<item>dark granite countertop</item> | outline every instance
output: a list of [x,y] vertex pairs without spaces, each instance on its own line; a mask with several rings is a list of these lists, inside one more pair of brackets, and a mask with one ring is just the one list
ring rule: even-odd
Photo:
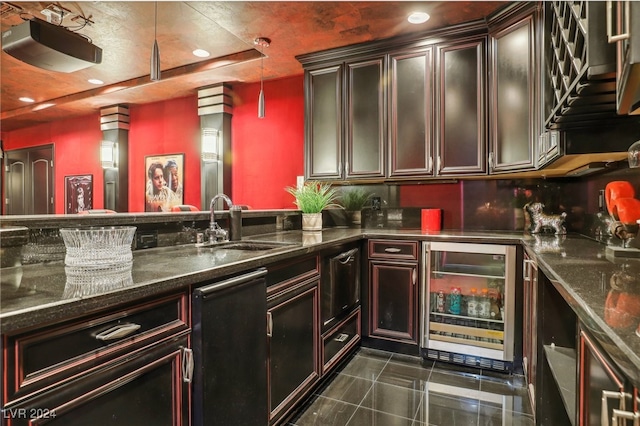
[[363,238],[385,238],[472,242],[488,242],[502,244],[524,244],[525,250],[536,258],[540,268],[565,298],[583,323],[636,385],[640,385],[640,338],[635,333],[635,327],[622,329],[611,326],[605,313],[605,304],[611,290],[610,282],[622,273],[640,279],[640,259],[623,259],[608,257],[604,245],[578,235],[537,237],[515,232],[482,232],[444,231],[437,233],[423,233],[416,229],[364,229],[333,228],[324,230],[319,234],[307,234],[300,231],[285,231],[250,237],[250,240],[288,242],[291,246],[269,252],[233,251],[218,251],[186,245],[135,251],[131,270],[116,272],[117,278],[106,285],[100,274],[92,281],[91,277],[82,277],[67,269],[62,261],[1,269],[0,331],[4,334],[13,334],[100,311],[109,306],[126,303],[172,291],[186,290],[190,285],[209,282],[218,278],[252,269],[290,258],[319,251],[341,242],[354,241]]
[[[525,248],[529,254],[533,254],[539,267],[575,312],[586,330],[600,343],[603,348],[636,386],[640,386],[640,337],[635,333],[640,323],[640,284],[640,258],[623,258],[611,256],[605,246],[583,237],[570,235],[565,237],[526,237]],[[635,306],[635,314],[624,309],[624,304]],[[617,302],[618,311],[612,302]]]

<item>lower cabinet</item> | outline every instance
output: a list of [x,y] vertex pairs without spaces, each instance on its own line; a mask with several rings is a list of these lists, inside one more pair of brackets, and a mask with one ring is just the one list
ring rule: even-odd
[[608,358],[595,341],[589,335],[581,326],[579,338],[580,345],[579,382],[578,386],[579,392],[579,425],[598,425],[635,426],[640,423],[640,412],[638,408],[638,390],[633,388],[625,377]]
[[414,345],[417,349],[418,335],[418,284],[419,269],[418,262],[418,243],[410,241],[400,241],[370,240],[369,245],[369,326],[368,337]]
[[63,325],[21,335],[3,336],[5,349],[3,367],[2,424],[7,426],[32,424],[73,425],[139,425],[143,424],[164,425],[188,425],[190,420],[191,352],[189,347],[188,304],[185,295],[180,294],[144,304],[123,308]]
[[[537,318],[537,353],[533,351],[538,360],[535,375],[535,409],[537,425],[620,426],[637,426],[640,422],[640,401],[637,389],[603,348],[609,337],[600,331],[596,331],[581,322],[562,295],[550,280],[543,273],[539,271],[537,291],[533,291],[534,297],[538,297],[538,309],[534,313]],[[525,287],[525,304],[527,300],[527,291]],[[528,370],[527,378],[532,370]]]
[[[277,424],[307,395],[320,376],[319,348],[320,336],[319,291],[319,276],[317,275],[302,279],[306,274],[295,277],[291,277],[284,282],[276,283],[267,289],[267,321],[268,353],[267,357],[269,424]],[[298,267],[292,266],[273,273],[296,271]],[[312,265],[317,266],[317,260],[313,259]],[[272,284],[267,276],[268,284]]]

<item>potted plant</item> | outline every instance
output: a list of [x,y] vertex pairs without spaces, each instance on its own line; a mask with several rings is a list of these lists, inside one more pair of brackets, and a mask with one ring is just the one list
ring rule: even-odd
[[362,187],[357,186],[348,189],[344,189],[341,191],[340,204],[347,213],[352,224],[361,224],[361,210],[370,200],[373,194]]
[[337,194],[330,184],[316,181],[307,181],[300,187],[287,187],[285,190],[295,197],[295,204],[302,212],[302,227],[303,231],[318,231],[322,229],[322,210],[328,207],[335,206],[334,202],[337,198]]

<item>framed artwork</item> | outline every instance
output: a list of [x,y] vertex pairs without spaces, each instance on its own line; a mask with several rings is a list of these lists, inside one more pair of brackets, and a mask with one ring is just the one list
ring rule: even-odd
[[162,155],[145,156],[145,163],[146,181],[145,190],[145,212],[170,211],[173,206],[184,204],[183,182],[184,170],[184,154],[166,154]]
[[73,175],[71,176],[65,176],[65,212],[68,214],[74,214],[83,211],[93,209],[93,179],[92,175]]

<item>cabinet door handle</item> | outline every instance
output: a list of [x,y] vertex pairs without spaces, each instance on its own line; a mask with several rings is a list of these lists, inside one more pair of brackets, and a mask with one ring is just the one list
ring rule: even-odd
[[613,425],[627,425],[626,419],[633,421],[633,425],[636,426],[640,424],[640,412],[635,412],[635,413],[627,411],[617,409],[613,409],[612,421]]
[[140,325],[133,323],[127,323],[125,324],[120,324],[110,328],[102,332],[95,336],[96,339],[103,341],[108,341],[117,339],[125,337],[140,329]]
[[392,247],[388,247],[383,250],[387,253],[400,253],[401,251],[401,249]]
[[192,349],[188,348],[182,348],[182,370],[183,382],[187,383],[191,383],[193,378],[194,366],[193,353]]
[[[603,390],[602,393],[601,420],[601,426],[610,426],[608,414],[608,399],[615,399],[619,400],[619,409],[616,411],[621,411],[621,412],[625,410],[625,400],[628,395],[623,392],[620,392]],[[615,413],[616,409],[614,409],[614,414],[611,419],[614,426],[617,424],[615,417]]]
[[528,281],[531,279],[531,276],[527,273],[531,270],[527,267],[532,264],[533,264],[533,260],[529,259],[525,259],[524,261],[523,276],[523,280]]
[[441,157],[439,154],[437,157],[437,171],[439,174],[442,170],[442,166]]
[[273,329],[273,321],[272,314],[271,312],[267,312],[267,335],[268,337],[272,337]]
[[412,281],[413,285],[415,285],[417,281],[417,268],[413,268],[412,277]]
[[614,35],[613,32],[613,22],[612,12],[613,14],[612,3],[614,3],[610,0],[606,0],[606,24],[607,38],[609,43],[615,43],[621,40],[630,39],[630,1],[624,1],[625,13],[624,28],[622,33]]
[[494,153],[492,152],[490,152],[488,156],[489,170],[490,171],[492,171],[494,168]]

